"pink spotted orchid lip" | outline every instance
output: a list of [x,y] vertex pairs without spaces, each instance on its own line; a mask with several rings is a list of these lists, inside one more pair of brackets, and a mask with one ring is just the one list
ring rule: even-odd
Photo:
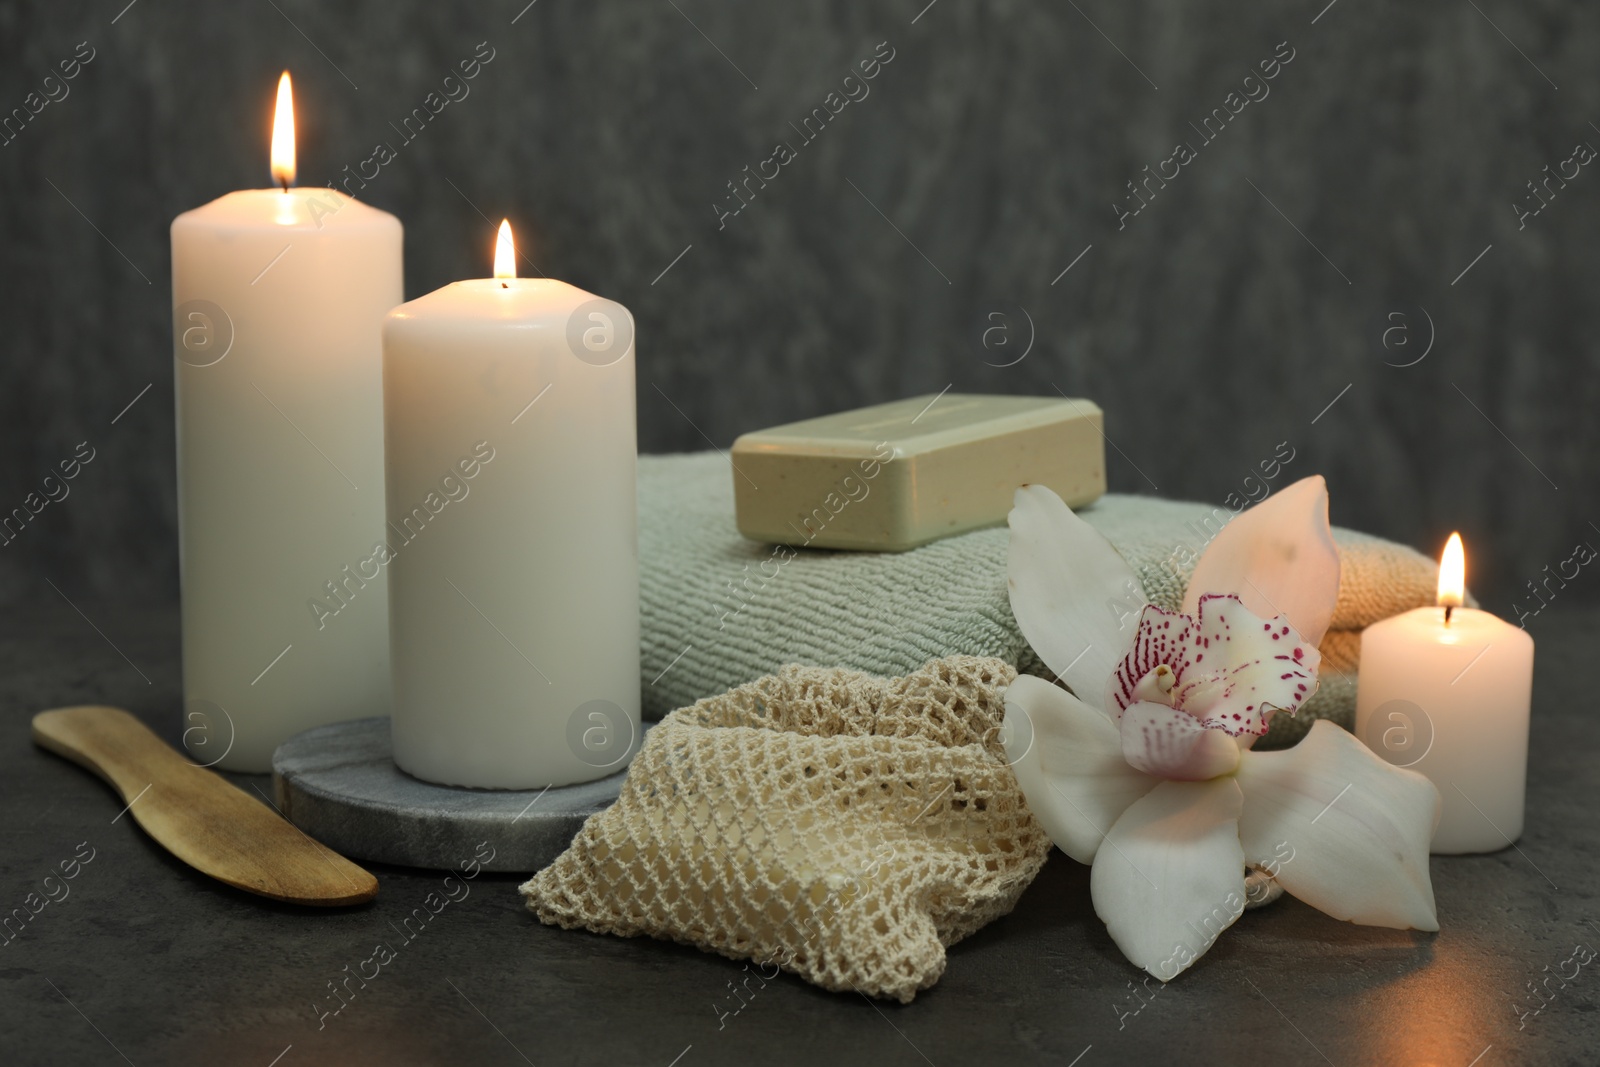
[[1246,608],[1236,595],[1207,594],[1199,597],[1197,618],[1149,605],[1143,609],[1132,647],[1115,670],[1108,685],[1108,703],[1118,718],[1135,702],[1164,704],[1195,717],[1204,728],[1221,730],[1232,736],[1265,734],[1273,711],[1293,713],[1316,689],[1320,652],[1304,642],[1282,614],[1267,621]]

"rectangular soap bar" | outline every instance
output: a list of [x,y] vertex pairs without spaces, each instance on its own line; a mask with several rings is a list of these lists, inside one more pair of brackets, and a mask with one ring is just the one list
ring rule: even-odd
[[740,436],[732,448],[738,530],[746,537],[758,541],[822,548],[901,551],[944,537],[1006,521],[1016,488],[1024,484],[1046,484],[1074,508],[1092,502],[1106,491],[1102,411],[1092,400],[946,393],[927,395],[783,425]]

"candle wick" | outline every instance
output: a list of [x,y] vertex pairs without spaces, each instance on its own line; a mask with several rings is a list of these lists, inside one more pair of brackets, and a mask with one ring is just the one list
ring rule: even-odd
[[1454,605],[1445,605],[1445,610],[1444,621],[1447,627],[1450,623],[1452,614],[1454,609]]
[[282,189],[286,194],[290,189],[289,180],[286,176],[280,176],[279,181]]
[[503,281],[502,282],[502,288],[504,289],[508,289],[509,287],[508,283]]

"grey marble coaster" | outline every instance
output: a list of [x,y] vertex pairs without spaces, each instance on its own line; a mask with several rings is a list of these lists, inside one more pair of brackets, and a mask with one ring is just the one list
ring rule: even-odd
[[274,790],[280,811],[307,834],[347,857],[366,861],[435,869],[456,869],[459,863],[472,858],[480,842],[487,842],[495,849],[494,871],[533,872],[549,864],[567,847],[587,817],[609,806],[619,795],[627,768],[593,782],[544,790],[493,791],[435,785],[406,775],[393,762],[389,718],[376,716],[307,730],[280,745],[273,757]]

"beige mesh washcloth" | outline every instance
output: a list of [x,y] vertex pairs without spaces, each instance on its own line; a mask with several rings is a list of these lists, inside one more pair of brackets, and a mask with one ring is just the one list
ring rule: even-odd
[[908,1001],[938,980],[946,965],[945,948],[1008,912],[1044,863],[1052,843],[1027,808],[999,741],[1004,689],[1017,672],[1000,659],[956,656],[933,661],[903,678],[885,679],[842,668],[790,667],[668,715],[648,736],[614,805],[590,818],[567,851],[520,889],[542,922],[625,936],[648,935],[785,968],[824,988]]

